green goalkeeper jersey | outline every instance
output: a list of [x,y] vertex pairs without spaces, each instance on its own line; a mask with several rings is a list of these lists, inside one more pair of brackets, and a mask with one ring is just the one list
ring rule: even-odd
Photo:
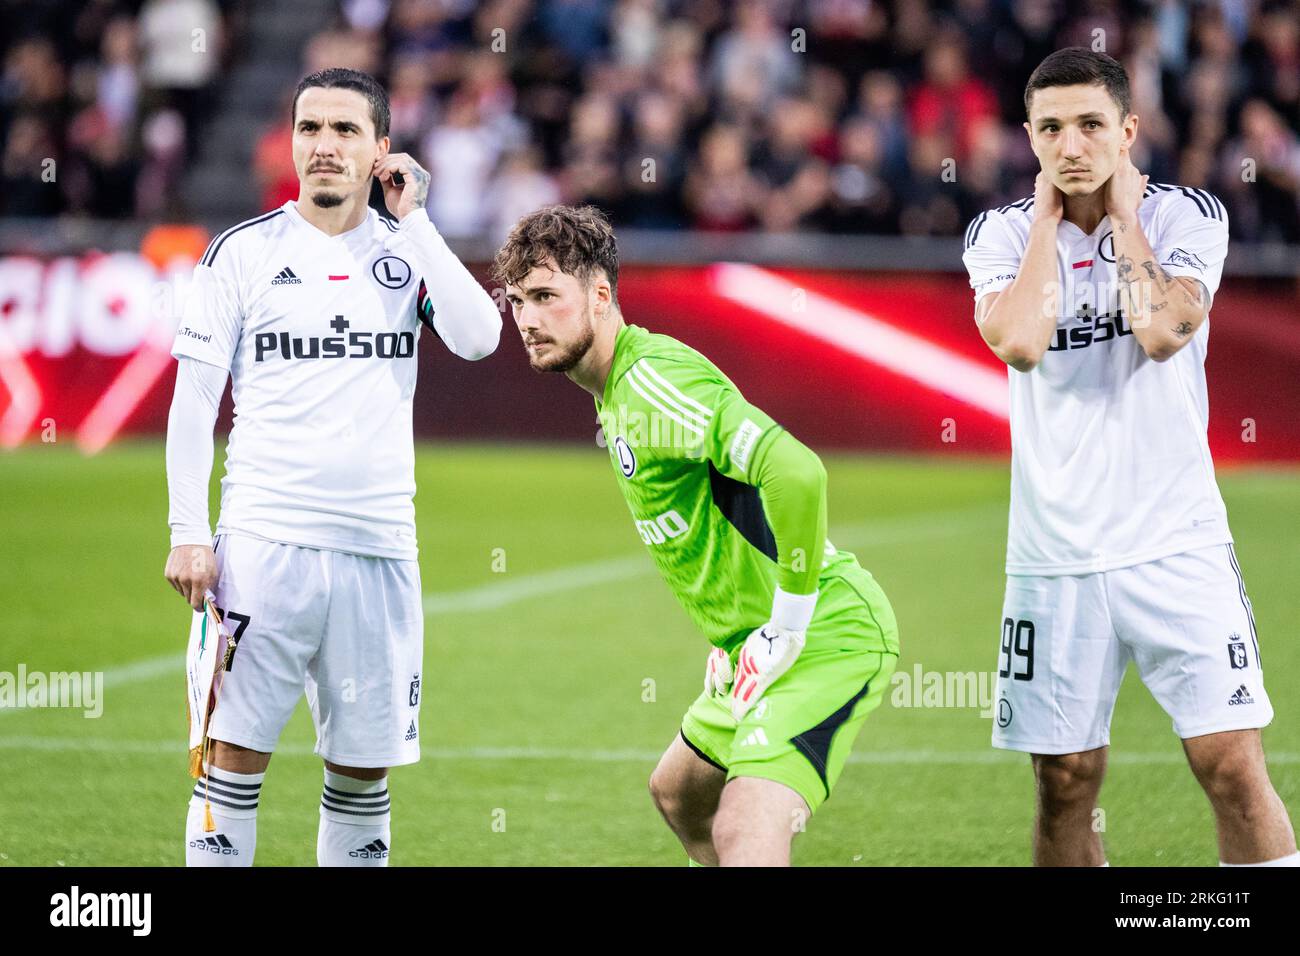
[[818,457],[746,399],[732,382],[700,353],[670,337],[628,324],[619,331],[603,401],[595,402],[611,461],[641,537],[673,593],[713,645],[726,646],[769,620],[775,586],[793,594],[810,594],[829,578],[864,575],[852,553],[837,551],[827,540],[826,473]]

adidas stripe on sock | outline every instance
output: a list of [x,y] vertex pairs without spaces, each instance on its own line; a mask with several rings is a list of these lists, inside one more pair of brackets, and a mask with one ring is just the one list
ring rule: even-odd
[[265,774],[239,774],[212,767],[207,773],[196,781],[192,796],[202,804],[205,798],[215,807],[219,806],[237,816],[239,811],[255,813],[260,797],[260,788]]
[[391,807],[386,778],[370,781],[348,777],[325,769],[318,837],[318,862],[320,866],[346,866],[350,867],[387,866],[389,859]]
[[[252,866],[256,843],[256,814],[264,773],[240,774],[218,768],[212,768],[196,782],[190,799],[185,828],[186,865],[200,867],[231,867]],[[215,829],[209,832],[204,830],[205,798],[210,807]]]

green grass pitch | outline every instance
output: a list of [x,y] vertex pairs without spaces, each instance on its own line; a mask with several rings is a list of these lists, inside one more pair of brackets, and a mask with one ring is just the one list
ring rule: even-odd
[[[392,773],[394,865],[684,865],[684,855],[650,803],[645,781],[700,685],[707,646],[654,573],[600,449],[425,444],[418,449],[416,503],[428,610],[421,732],[424,760]],[[63,446],[34,446],[0,457],[0,671],[104,671],[106,684],[101,718],[62,708],[0,711],[0,865],[176,865],[183,862],[181,831],[188,794],[181,663],[189,614],[161,576],[167,549],[165,481],[161,443],[123,443],[90,460]],[[1003,579],[1008,471],[1005,462],[830,455],[831,539],[858,554],[893,599],[902,633],[901,673],[994,670]],[[795,843],[796,864],[877,865],[1017,865],[1028,863],[1032,794],[1027,756],[994,752],[980,707],[898,707],[892,692],[864,728],[835,794]],[[1222,471],[1220,477],[1260,632],[1277,717],[1264,736],[1274,783],[1294,814],[1300,805],[1300,728],[1292,690],[1300,683],[1300,645],[1292,633],[1300,611],[1300,483],[1294,470]],[[1111,771],[1101,797],[1108,854],[1114,865],[1213,865],[1217,858],[1209,808],[1185,765],[1168,720],[1130,671],[1113,722]],[[257,863],[313,866],[321,770],[306,704],[301,703],[271,764],[260,807]]]

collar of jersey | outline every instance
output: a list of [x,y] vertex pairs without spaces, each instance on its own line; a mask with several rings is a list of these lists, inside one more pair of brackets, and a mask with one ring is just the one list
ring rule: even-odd
[[1081,236],[1085,238],[1090,238],[1102,234],[1103,232],[1102,226],[1109,223],[1109,216],[1103,216],[1092,233],[1084,233],[1080,227],[1066,219],[1062,218],[1061,223],[1070,226]]
[[356,235],[361,235],[367,228],[371,227],[371,211],[368,206],[366,214],[361,223],[352,229],[333,236],[326,233],[305,219],[299,211],[295,200],[288,200],[282,207],[290,218],[296,224],[309,230],[314,234],[326,240],[345,240]]
[[615,381],[624,371],[623,357],[629,350],[630,346],[629,339],[632,334],[632,330],[640,328],[629,323],[625,323],[618,333],[615,340],[614,353],[609,374],[606,381],[600,403],[601,407],[608,401]]

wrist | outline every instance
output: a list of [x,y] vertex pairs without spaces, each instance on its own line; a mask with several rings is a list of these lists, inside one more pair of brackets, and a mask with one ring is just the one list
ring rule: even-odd
[[803,595],[794,594],[784,591],[779,586],[775,589],[770,620],[773,625],[781,629],[796,631],[807,631],[814,613],[819,591]]
[[184,546],[199,546],[211,548],[212,544],[212,535],[206,528],[196,527],[178,527],[171,530],[170,545],[172,549]]
[[432,225],[431,221],[425,208],[421,206],[417,206],[408,212],[400,218],[398,224],[399,230],[406,231],[413,228],[417,228],[422,224]]

